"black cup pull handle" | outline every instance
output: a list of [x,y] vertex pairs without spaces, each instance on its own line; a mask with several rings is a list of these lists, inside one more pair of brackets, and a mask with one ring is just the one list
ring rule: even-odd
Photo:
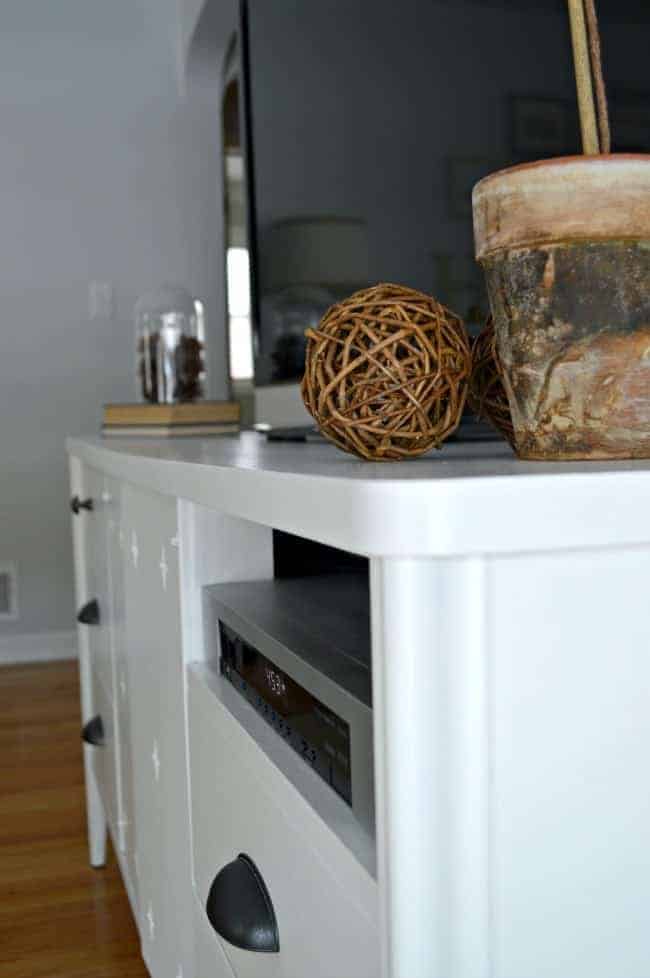
[[92,599],[83,606],[79,611],[77,615],[77,621],[82,624],[89,625],[98,625],[100,622],[100,611],[97,599]]
[[82,740],[87,744],[97,747],[103,747],[105,743],[104,729],[102,719],[100,715],[96,715],[83,726],[82,733]]
[[70,502],[71,511],[77,516],[83,508],[88,511],[93,511],[93,501],[90,497],[82,501],[78,495],[74,495]]
[[207,916],[214,930],[227,942],[241,949],[257,952],[278,952],[280,948],[278,929],[274,910],[269,893],[262,877],[254,863],[246,854],[239,854],[237,858],[220,870],[211,886],[206,905]]

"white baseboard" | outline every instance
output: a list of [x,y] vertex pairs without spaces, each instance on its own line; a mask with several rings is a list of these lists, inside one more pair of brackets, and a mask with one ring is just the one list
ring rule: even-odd
[[0,636],[0,665],[16,664],[51,661],[78,658],[76,631],[57,631],[41,633]]

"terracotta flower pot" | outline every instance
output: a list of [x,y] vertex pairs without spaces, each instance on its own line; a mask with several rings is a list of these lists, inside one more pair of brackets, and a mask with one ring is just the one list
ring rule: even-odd
[[650,457],[650,154],[556,159],[519,166],[490,175],[475,186],[473,194],[474,229],[477,258],[484,267],[496,332],[498,351],[511,410],[517,451],[521,457],[539,459],[593,459]]

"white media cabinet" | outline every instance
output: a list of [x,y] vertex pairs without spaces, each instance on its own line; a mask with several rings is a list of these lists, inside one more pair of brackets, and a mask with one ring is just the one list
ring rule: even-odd
[[[272,445],[253,432],[238,437],[179,441],[69,440],[72,495],[93,505],[72,516],[78,601],[93,624],[79,624],[83,719],[102,746],[84,747],[91,863],[102,866],[109,829],[138,925],[145,962],[156,978],[650,978],[650,463],[548,464],[518,462],[504,445],[449,445],[439,454],[402,465],[360,463],[325,445]],[[221,679],[204,638],[202,586],[273,577],[272,527],[370,558],[376,838],[357,825],[349,809]],[[245,852],[261,871],[274,905],[281,944],[278,954],[243,951],[216,936],[205,913],[207,894],[218,871]],[[104,731],[93,732],[92,719],[100,715]]]

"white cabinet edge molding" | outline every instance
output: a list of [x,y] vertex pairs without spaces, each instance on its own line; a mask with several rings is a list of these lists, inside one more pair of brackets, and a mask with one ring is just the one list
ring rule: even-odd
[[274,445],[255,432],[244,432],[238,437],[103,442],[99,439],[68,439],[68,451],[81,460],[123,480],[239,518],[283,530],[367,556],[441,557],[487,553],[501,554],[633,545],[650,543],[650,461],[606,463],[546,463],[517,461],[507,445],[493,443],[474,445],[445,445],[440,452],[406,463],[366,463],[351,458],[330,445]]

